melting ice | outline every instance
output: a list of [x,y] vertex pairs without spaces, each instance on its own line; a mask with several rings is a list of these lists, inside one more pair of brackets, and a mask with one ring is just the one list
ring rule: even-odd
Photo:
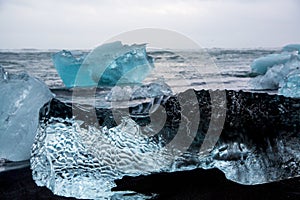
[[20,74],[8,74],[0,65],[0,92],[1,96],[0,111],[0,158],[7,159],[13,161],[18,161],[25,160],[30,158],[30,150],[33,143],[38,125],[39,109],[54,96],[53,95],[45,84],[39,80],[24,73]]
[[[264,94],[258,94],[230,91],[226,91],[227,105],[226,120],[219,140],[211,152],[197,152],[199,146],[204,140],[210,121],[218,121],[224,117],[224,113],[211,113],[213,106],[217,111],[224,109],[222,101],[214,102],[214,106],[210,104],[210,93],[206,91],[195,91],[198,101],[192,101],[192,93],[186,90],[181,96],[186,97],[186,102],[179,107],[177,98],[173,96],[159,103],[164,107],[165,113],[158,109],[149,117],[156,116],[164,125],[162,129],[158,123],[154,123],[148,126],[141,125],[140,120],[146,120],[149,116],[144,114],[134,119],[134,115],[124,116],[120,125],[114,125],[114,116],[110,110],[100,109],[96,110],[98,121],[102,121],[104,125],[97,128],[94,123],[86,124],[79,118],[92,116],[89,111],[85,111],[84,107],[78,106],[84,112],[79,115],[72,117],[72,110],[77,108],[58,101],[52,101],[42,109],[41,121],[32,151],[31,166],[33,173],[33,178],[38,185],[50,188],[55,194],[80,198],[98,198],[109,199],[118,193],[110,190],[116,186],[114,180],[127,175],[132,176],[145,175],[156,172],[170,172],[200,168],[218,168],[223,171],[228,179],[243,184],[260,184],[300,176],[299,137],[299,100]],[[170,145],[178,136],[180,143],[184,144],[191,138],[196,142],[190,145],[190,151],[181,150],[175,145]],[[213,130],[218,130],[217,125],[211,125]],[[199,108],[201,118],[196,115]],[[162,117],[167,114],[165,123]],[[149,108],[143,102],[142,107]],[[141,106],[137,106],[128,110],[133,110]],[[45,112],[50,109],[56,112]],[[183,108],[188,105],[188,111]]]
[[281,82],[280,88],[278,92],[280,94],[281,94],[285,96],[292,97],[300,97],[300,70],[297,70],[297,71],[290,73],[285,79],[285,81]]
[[260,75],[252,79],[250,82],[257,89],[279,89],[279,94],[291,97],[300,97],[299,92],[300,88],[298,83],[300,80],[297,81],[296,78],[300,76],[295,75],[300,73],[300,53],[299,49],[300,45],[296,44],[291,44],[283,47],[281,54],[271,54],[257,59],[251,64],[252,72],[256,73]]
[[113,86],[117,84],[140,83],[154,67],[152,57],[148,56],[146,50],[146,45],[137,45],[135,44],[130,46],[124,45],[120,42],[112,42],[114,43],[109,43],[99,46],[87,55],[83,54],[76,57],[69,51],[63,50],[53,55],[54,66],[55,66],[66,87],[73,87],[102,86],[104,85]]

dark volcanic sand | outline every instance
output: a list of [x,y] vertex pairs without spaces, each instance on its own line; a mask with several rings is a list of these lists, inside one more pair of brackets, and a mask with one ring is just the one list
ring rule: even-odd
[[[129,189],[146,194],[153,193],[157,193],[160,195],[155,199],[164,200],[183,200],[187,199],[192,200],[205,200],[226,199],[230,200],[241,199],[259,199],[264,200],[269,199],[296,200],[300,200],[300,178],[295,178],[278,182],[270,183],[261,185],[249,186],[241,185],[227,180],[222,172],[216,169],[208,170],[197,169],[195,170],[182,172],[154,174],[149,176],[129,177],[125,177],[121,180],[116,181],[118,186],[114,190],[125,190]],[[38,187],[32,179],[30,168],[25,168],[6,172],[0,174],[0,199],[70,199],[54,195],[51,191],[44,187]]]

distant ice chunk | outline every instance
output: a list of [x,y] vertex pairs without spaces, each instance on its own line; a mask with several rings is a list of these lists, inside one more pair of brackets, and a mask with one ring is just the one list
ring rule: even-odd
[[97,47],[86,56],[75,58],[70,51],[62,51],[53,55],[54,64],[66,87],[71,87],[102,86],[104,85],[109,86],[113,86],[117,84],[124,84],[139,83],[146,78],[149,73],[154,67],[152,57],[148,56],[146,52],[146,44],[138,45],[124,45],[118,41],[119,42],[108,43]]
[[283,54],[272,54],[262,57],[255,59],[251,65],[252,72],[255,73],[262,75],[266,73],[268,69],[276,65],[284,64],[291,59],[291,54],[285,53],[281,53]]
[[297,51],[299,55],[300,51],[300,44],[290,44],[288,45],[287,45],[282,48],[282,51],[291,52]]
[[277,92],[280,94],[289,97],[293,97],[300,98],[300,70],[298,70],[293,72],[286,77],[285,81],[281,82],[279,91]]
[[299,93],[300,89],[299,84],[298,74],[300,67],[300,56],[299,52],[300,48],[300,44],[290,44],[283,47],[281,54],[271,54],[257,59],[251,64],[252,72],[256,73],[260,75],[250,80],[250,84],[254,86],[255,89],[270,89],[275,90],[279,89],[279,94],[291,97],[300,97]]
[[296,70],[300,68],[300,57],[297,55],[290,55],[290,59],[286,62],[283,64],[273,65],[275,66],[270,67],[264,75],[258,76],[252,79],[251,79],[250,83],[257,89],[278,89],[281,82],[285,81],[286,76],[293,71]]
[[30,158],[30,150],[33,143],[38,125],[39,111],[41,107],[53,97],[53,95],[45,84],[37,79],[32,77],[25,73],[16,75],[14,74],[8,74],[0,65],[0,92],[1,96],[0,111],[0,158],[2,158],[13,161],[18,161],[25,160]]

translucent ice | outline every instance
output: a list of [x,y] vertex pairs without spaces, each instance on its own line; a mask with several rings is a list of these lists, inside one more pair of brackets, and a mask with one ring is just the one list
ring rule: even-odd
[[67,87],[73,87],[75,83],[75,79],[82,84],[82,86],[89,86],[95,84],[94,81],[90,80],[89,77],[89,72],[84,67],[81,71],[81,76],[77,76],[77,74],[80,68],[82,63],[85,56],[86,55],[79,55],[78,57],[74,57],[74,55],[69,51],[64,50],[54,54],[52,57],[54,64],[62,80],[66,86]]
[[259,58],[254,61],[251,66],[253,72],[260,74],[262,74],[250,80],[250,84],[252,84],[255,89],[279,89],[279,94],[291,97],[299,97],[299,85],[297,82],[297,75],[300,68],[300,57],[299,52],[300,48],[300,44],[291,44],[283,47],[281,54],[271,54],[264,57]]
[[169,96],[173,94],[171,87],[164,83],[149,83],[151,84],[147,84],[138,86],[137,85],[131,86],[119,86],[113,87],[111,91],[106,95],[105,99],[108,101],[124,101],[128,100],[141,99],[152,98],[160,96]]
[[280,94],[289,97],[295,97],[300,98],[300,70],[297,70],[288,75],[285,79],[280,85],[280,88],[278,92]]
[[148,174],[151,172],[158,172],[167,166],[168,162],[167,155],[159,151],[159,147],[154,141],[150,141],[149,138],[141,134],[139,126],[132,120],[128,119],[124,120],[119,126],[109,129],[105,127],[99,130],[94,127],[87,129],[80,128],[80,123],[73,120],[65,120],[58,118],[52,118],[48,125],[42,124],[39,129],[32,151],[31,166],[33,170],[33,177],[38,186],[45,186],[52,190],[55,194],[80,198],[86,198],[90,199],[111,197],[114,193],[110,191],[115,185],[114,180],[122,177],[125,175],[133,175]]
[[37,79],[32,77],[25,73],[16,75],[14,74],[9,74],[0,66],[0,92],[1,96],[0,111],[0,158],[4,158],[13,161],[25,160],[30,158],[30,150],[33,143],[38,125],[39,109],[53,97],[53,95],[45,84]]
[[291,59],[291,54],[285,53],[281,53],[283,54],[272,54],[262,57],[255,59],[251,65],[252,72],[255,73],[262,75],[266,73],[268,69],[276,65],[284,64]]
[[110,43],[104,44],[96,48],[87,55],[80,58],[75,58],[69,51],[62,51],[53,55],[54,64],[66,87],[79,87],[103,85],[113,86],[117,84],[140,83],[148,74],[152,69],[154,67],[152,58],[147,55],[145,45],[123,45],[119,42]]
[[297,55],[290,55],[290,59],[286,62],[283,64],[273,65],[275,66],[270,67],[264,75],[261,75],[251,79],[250,83],[257,89],[278,89],[280,85],[280,83],[285,81],[288,74],[300,68],[300,57]]
[[284,46],[282,49],[282,51],[291,52],[297,51],[298,54],[300,54],[300,44],[291,44]]
[[[200,168],[218,168],[223,171],[228,179],[243,184],[258,184],[296,177],[300,176],[299,136],[300,130],[299,106],[300,100],[296,99],[290,99],[280,96],[230,91],[226,91],[227,106],[226,119],[219,140],[213,148],[207,152],[199,150],[206,138],[209,125],[214,130],[218,129],[218,125],[209,124],[211,120],[223,118],[222,113],[214,115],[210,111],[214,107],[221,111],[223,105],[220,101],[210,104],[210,92],[202,90],[203,91],[195,91],[198,101],[194,102],[188,91],[175,97],[171,95],[166,102],[162,102],[161,106],[165,108],[165,114],[159,110],[153,114],[151,120],[156,118],[164,123],[164,114],[166,119],[164,126],[157,129],[159,123],[152,124],[145,126],[139,121],[149,117],[140,115],[138,120],[131,116],[124,116],[120,125],[112,125],[114,117],[110,110],[96,109],[98,120],[104,122],[107,126],[94,127],[94,122],[88,125],[79,120],[77,116],[70,118],[73,109],[83,109],[82,116],[88,116],[89,112],[81,105],[71,107],[56,100],[45,106],[48,110],[55,109],[51,114],[47,113],[43,115],[47,120],[42,120],[32,149],[31,166],[34,180],[40,186],[46,186],[59,195],[93,199],[97,198],[108,199],[117,193],[110,190],[116,186],[115,181],[127,175],[131,176],[144,175],[157,172],[170,172]],[[177,138],[180,144],[187,145],[189,150],[180,149],[174,142]],[[199,108],[201,117],[197,118],[197,110]],[[189,109],[185,111],[183,104],[188,105]],[[178,105],[184,96],[186,101]],[[191,137],[193,144],[186,143]],[[148,106],[144,102],[141,106]]]

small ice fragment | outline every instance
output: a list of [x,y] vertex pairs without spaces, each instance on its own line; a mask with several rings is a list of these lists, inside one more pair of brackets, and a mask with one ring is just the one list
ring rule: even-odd
[[288,75],[284,81],[280,84],[280,88],[278,92],[280,94],[289,97],[300,98],[300,70],[296,71],[295,71]]
[[113,87],[111,91],[106,95],[105,99],[108,101],[120,101],[133,100],[140,99],[153,98],[163,96],[169,96],[173,94],[173,93],[170,87],[165,83],[149,83],[151,84],[147,84],[138,86],[137,85],[131,86],[117,86]]

